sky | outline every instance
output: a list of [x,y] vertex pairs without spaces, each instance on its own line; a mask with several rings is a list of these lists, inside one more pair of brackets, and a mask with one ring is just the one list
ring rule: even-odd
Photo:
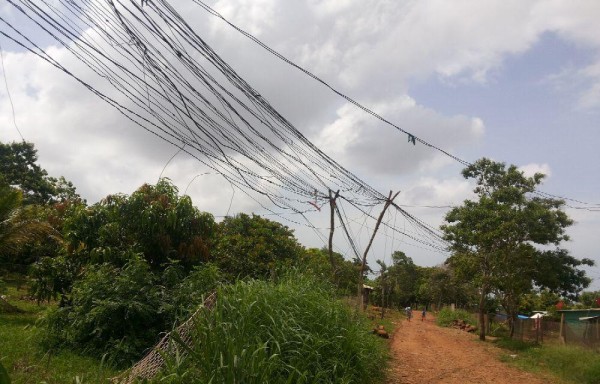
[[[518,166],[528,174],[541,171],[547,175],[541,191],[588,203],[600,204],[600,128],[600,2],[594,0],[496,1],[313,0],[297,1],[257,0],[212,0],[206,4],[278,52],[402,128],[470,163],[484,156]],[[200,210],[211,212],[217,219],[240,212],[266,214],[264,209],[195,159],[140,129],[81,85],[1,35],[4,84],[0,81],[0,142],[25,139],[36,144],[41,165],[53,176],[64,175],[91,204],[110,194],[132,192],[144,183],[155,183],[159,177],[169,177],[182,193],[188,193]],[[395,201],[413,215],[437,228],[450,207],[472,196],[473,183],[461,177],[461,164],[422,145],[408,143],[406,136],[348,103],[317,82],[273,56],[190,0],[174,0],[170,2],[202,38],[235,70],[320,149],[380,191],[401,191]],[[379,233],[368,260],[375,267],[375,258],[389,262],[393,250],[402,250],[419,265],[431,266],[443,262],[447,255],[423,246],[384,227]],[[600,232],[600,212],[566,207],[575,224],[567,230],[572,240],[564,245],[575,256],[600,261],[596,238]],[[0,6],[0,16],[15,23],[56,58],[85,76],[84,68],[48,35],[21,20],[16,10],[6,3]],[[291,216],[267,216],[292,228],[303,245],[322,248],[328,229],[329,213],[324,209],[309,214],[320,235]],[[365,248],[374,223],[355,212],[347,212],[360,250]],[[350,247],[339,229],[335,236],[335,249],[351,258]],[[390,212],[383,217],[387,224],[410,231],[404,219]],[[586,269],[594,280],[591,289],[600,289],[600,267]],[[573,208],[587,205],[568,200]],[[0,32],[9,30],[1,23]]]

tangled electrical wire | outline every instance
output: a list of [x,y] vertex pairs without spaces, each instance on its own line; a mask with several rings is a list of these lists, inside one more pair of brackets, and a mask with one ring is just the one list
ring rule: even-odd
[[[385,201],[387,197],[340,165],[312,143],[295,127],[272,107],[264,97],[233,70],[189,25],[166,0],[139,1],[131,0],[6,0],[28,23],[43,31],[84,65],[85,72],[68,65],[65,60],[44,49],[20,26],[0,15],[0,34],[49,63],[75,79],[137,125],[190,155],[256,201],[261,196],[279,209],[304,215],[310,206],[318,207],[328,201],[330,191],[339,190],[343,200],[367,215],[364,207],[372,207]],[[411,235],[414,240],[437,251],[445,251],[446,245],[439,232],[394,204],[395,208],[416,228],[418,235]],[[357,254],[356,246],[349,240]]]

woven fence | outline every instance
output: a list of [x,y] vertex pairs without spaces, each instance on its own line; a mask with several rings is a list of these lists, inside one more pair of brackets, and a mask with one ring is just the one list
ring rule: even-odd
[[204,300],[203,305],[190,316],[185,322],[178,326],[175,330],[168,333],[139,361],[128,370],[119,376],[112,379],[113,383],[118,384],[132,384],[145,379],[149,380],[155,377],[165,365],[165,361],[164,356],[185,356],[188,350],[180,344],[185,344],[186,347],[191,348],[192,344],[192,331],[195,326],[195,320],[202,316],[204,311],[212,309],[216,301],[216,292],[213,292]]
[[513,339],[525,341],[531,341],[541,343],[546,342],[559,341],[560,322],[551,320],[545,318],[529,319],[517,319],[514,324],[514,332]]

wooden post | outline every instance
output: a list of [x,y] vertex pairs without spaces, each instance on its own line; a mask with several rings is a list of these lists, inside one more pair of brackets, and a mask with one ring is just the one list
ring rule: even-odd
[[334,215],[335,207],[336,203],[335,202],[339,194],[339,189],[332,198],[332,192],[333,191],[329,190],[330,217],[330,229],[328,246],[329,256],[330,261],[332,270],[332,276],[335,283],[336,279],[337,269],[333,255],[333,246],[334,224]]
[[566,344],[566,337],[565,320],[565,312],[561,313],[561,318],[559,334],[559,340],[562,344]]
[[381,274],[380,279],[381,277],[382,293],[381,312],[381,319],[383,319],[385,314],[385,291],[384,272],[385,272],[382,267],[381,272]]
[[372,244],[376,234],[378,230],[384,215],[387,209],[400,192],[400,191],[396,192],[392,197],[393,191],[390,191],[389,195],[379,216],[375,227],[372,235],[363,255],[361,266],[359,273],[358,296],[358,301],[359,307],[363,300],[363,288],[364,280],[363,275],[365,268],[366,264],[366,260],[368,252]]

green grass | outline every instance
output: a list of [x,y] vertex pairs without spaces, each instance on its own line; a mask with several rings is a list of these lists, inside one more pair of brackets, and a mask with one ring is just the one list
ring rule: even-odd
[[39,329],[35,327],[35,323],[46,306],[38,306],[33,302],[19,299],[26,294],[25,286],[21,285],[18,290],[9,280],[5,294],[11,304],[21,309],[24,313],[12,314],[0,314],[0,360],[10,376],[13,384],[46,383],[75,383],[78,377],[80,383],[107,383],[107,379],[116,375],[115,371],[103,365],[101,361],[92,358],[84,357],[68,351],[43,351],[39,345]]
[[392,308],[386,308],[383,320],[380,316],[380,310],[374,311],[370,305],[367,310],[366,314],[369,318],[370,329],[376,328],[380,325],[383,325],[385,329],[391,337],[394,332],[396,328],[398,323],[404,320],[405,321],[404,313]]
[[502,360],[528,371],[543,373],[550,373],[556,377],[558,381],[563,383],[596,384],[600,383],[600,354],[591,350],[573,346],[551,345],[543,345],[507,339],[500,339],[495,343],[499,346],[511,352],[503,356]]
[[260,281],[242,282],[220,289],[216,306],[197,321],[193,336],[194,346],[186,358],[169,358],[169,367],[157,381],[171,383],[211,383],[215,384],[236,383],[254,384],[265,383],[374,383],[383,380],[387,357],[385,341],[370,333],[369,324],[362,315],[355,314],[347,305],[334,299],[331,290],[318,282],[300,276],[276,284]]
[[453,321],[457,320],[461,320],[469,324],[474,324],[473,317],[468,311],[457,309],[453,311],[449,308],[444,308],[439,311],[436,318],[436,322],[439,326],[446,327],[452,325]]

